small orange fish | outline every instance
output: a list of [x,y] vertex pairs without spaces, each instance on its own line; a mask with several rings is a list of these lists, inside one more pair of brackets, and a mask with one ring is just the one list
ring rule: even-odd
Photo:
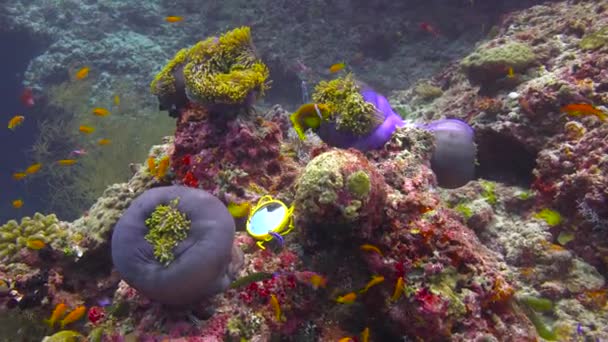
[[403,277],[399,277],[396,283],[395,288],[393,294],[390,299],[392,302],[396,301],[400,298],[404,291],[404,282]]
[[367,327],[362,331],[361,336],[361,342],[369,342],[370,331],[369,327]]
[[111,113],[105,108],[99,107],[92,109],[92,112],[94,115],[103,117],[108,115]]
[[107,145],[111,143],[111,140],[109,139],[105,139],[105,138],[103,139],[99,139],[97,143],[102,146]]
[[170,163],[170,159],[169,156],[164,156],[159,162],[158,166],[156,170],[156,175],[155,173],[156,178],[160,180],[160,179],[164,178],[169,168]]
[[39,250],[45,247],[46,245],[45,241],[41,239],[37,238],[28,238],[26,242],[26,247],[33,250]]
[[508,67],[507,74],[507,78],[513,79],[515,76],[514,70],[513,67]]
[[378,247],[371,244],[362,244],[360,247],[361,250],[367,252],[373,252],[379,254],[380,256],[384,256]]
[[327,279],[324,277],[318,274],[313,274],[310,278],[310,280],[309,280],[312,286],[315,290],[321,287],[325,288],[327,284]]
[[166,18],[165,16],[165,21],[170,23],[174,23],[183,21],[184,18],[180,16],[167,16]]
[[20,180],[26,177],[28,175],[24,172],[14,172],[12,176],[14,180]]
[[67,306],[63,303],[59,303],[61,304],[57,304],[51,315],[51,317],[44,321],[52,328],[53,328],[55,324],[65,313],[67,309]]
[[270,299],[270,303],[274,311],[276,320],[280,322],[283,321],[285,321],[285,317],[282,314],[278,299],[275,294],[271,294]]
[[58,164],[64,166],[68,166],[76,164],[77,160],[73,159],[62,159],[57,161]]
[[154,157],[153,156],[149,156],[147,160],[147,164],[149,173],[153,175],[156,174],[156,162]]
[[25,173],[29,174],[33,174],[37,172],[41,169],[42,165],[41,163],[37,163],[30,165],[25,171]]
[[307,139],[304,133],[307,129],[317,129],[323,121],[329,118],[329,108],[323,104],[309,103],[303,105],[294,113],[290,117],[290,119],[296,132],[301,140]]
[[373,275],[371,280],[367,283],[365,287],[358,292],[360,293],[364,293],[366,292],[372,287],[383,282],[384,281],[384,277],[383,276]]
[[227,206],[228,210],[230,213],[234,218],[241,218],[247,216],[249,213],[251,208],[251,204],[248,202],[244,202],[239,204],[232,202],[230,202]]
[[25,118],[25,117],[21,115],[17,115],[15,116],[9,120],[8,124],[8,128],[12,130],[14,130],[24,122]]
[[80,305],[69,313],[61,320],[60,325],[61,329],[62,329],[67,325],[76,321],[77,321],[83,317],[86,311],[86,307],[84,305]]
[[349,304],[353,303],[356,299],[357,295],[355,292],[351,292],[339,297],[335,299],[337,303],[345,304]]
[[86,67],[83,67],[76,72],[75,77],[77,80],[81,80],[86,78],[88,76],[90,69],[91,68],[84,66]]
[[331,73],[336,73],[344,69],[346,65],[344,62],[338,62],[340,63],[336,63],[330,66],[329,71]]
[[83,133],[88,134],[93,133],[95,129],[93,127],[84,125],[82,125],[79,127],[79,131]]
[[561,107],[560,111],[566,113],[571,116],[583,116],[592,115],[598,117],[601,121],[606,122],[608,119],[608,115],[603,111],[590,104],[582,103],[576,104],[569,104]]
[[340,341],[337,342],[355,342],[355,340],[353,338],[349,337],[344,337],[338,340]]
[[13,200],[12,202],[12,206],[17,209],[21,208],[22,207],[24,203],[21,199],[16,199],[18,200]]

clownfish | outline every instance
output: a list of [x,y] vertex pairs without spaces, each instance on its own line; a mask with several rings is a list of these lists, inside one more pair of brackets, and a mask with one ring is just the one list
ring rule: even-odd
[[296,132],[301,140],[307,139],[304,133],[307,129],[317,129],[323,121],[328,119],[330,114],[327,106],[323,104],[309,103],[303,105],[295,112],[290,117],[290,119]]

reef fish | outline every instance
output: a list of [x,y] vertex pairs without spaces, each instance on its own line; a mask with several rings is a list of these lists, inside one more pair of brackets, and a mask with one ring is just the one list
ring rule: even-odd
[[296,132],[301,140],[307,139],[304,133],[307,129],[317,129],[321,125],[322,121],[329,119],[329,109],[325,104],[308,103],[303,105],[294,113],[290,117],[290,119]]
[[61,159],[63,160],[58,160],[57,162],[59,165],[66,166],[74,165],[77,161],[78,160],[72,159]]
[[366,292],[372,287],[383,282],[385,278],[383,276],[373,275],[371,280],[367,283],[365,287],[358,292],[360,293],[364,293]]
[[399,277],[396,283],[394,291],[390,299],[392,302],[396,301],[400,298],[404,291],[404,282],[403,277]]
[[159,161],[158,166],[156,169],[155,177],[160,180],[164,178],[167,173],[168,169],[169,169],[170,159],[167,155]]
[[20,180],[26,177],[28,175],[24,172],[14,172],[12,176],[14,180]]
[[88,134],[93,133],[95,129],[93,127],[84,125],[82,125],[79,127],[79,131],[83,133]]
[[67,306],[63,303],[59,303],[61,304],[57,304],[51,315],[49,319],[45,320],[46,323],[52,328],[53,328],[55,324],[65,313],[67,309]]
[[83,317],[86,311],[86,307],[84,305],[80,305],[69,313],[62,319],[60,323],[61,329],[62,329],[67,325],[79,320]]
[[329,67],[329,72],[332,73],[336,73],[344,69],[346,65],[344,62],[340,62],[334,64]]
[[598,117],[601,121],[606,122],[608,119],[608,115],[603,111],[590,104],[582,103],[575,104],[569,104],[561,107],[560,111],[566,113],[571,116],[585,116],[590,115]]
[[91,68],[84,66],[86,67],[83,67],[76,72],[75,77],[77,80],[81,80],[86,78],[88,76],[90,69]]
[[325,288],[327,283],[327,279],[324,277],[320,275],[315,273],[310,278],[310,280],[309,280],[312,286],[315,290],[321,287]]
[[97,143],[98,143],[98,145],[102,146],[107,145],[111,143],[111,140],[109,139],[102,138],[104,139],[99,139]]
[[16,199],[18,200],[13,200],[12,202],[12,206],[17,209],[21,208],[22,207],[24,203],[21,199]]
[[20,100],[23,105],[27,107],[33,107],[35,103],[32,90],[31,88],[25,88],[22,92],[20,96]]
[[359,247],[362,251],[371,252],[375,253],[381,256],[383,255],[379,248],[376,246],[369,244],[363,244]]
[[361,336],[361,342],[369,342],[370,331],[369,327],[367,327],[362,331]]
[[24,171],[28,174],[33,174],[37,172],[41,169],[42,165],[41,163],[36,163],[31,165]]
[[25,118],[25,117],[21,115],[17,115],[15,116],[9,120],[8,124],[8,128],[12,130],[14,130],[24,122]]
[[249,202],[245,202],[238,204],[239,203],[230,202],[227,207],[231,215],[236,218],[241,218],[247,216],[249,213],[251,208],[251,204]]
[[351,292],[344,295],[337,297],[336,300],[337,303],[345,304],[349,304],[353,303],[356,299],[357,296],[355,292]]
[[106,116],[110,114],[110,112],[108,109],[100,107],[99,107],[92,109],[92,113],[97,116],[102,116],[100,117]]
[[43,239],[37,238],[28,238],[26,242],[26,246],[30,249],[35,250],[39,250],[45,247],[47,245],[46,244]]
[[165,16],[165,21],[170,23],[174,23],[183,21],[184,18],[180,16],[167,16],[166,18]]
[[46,342],[71,342],[84,341],[85,337],[76,331],[68,330],[63,330],[43,339]]
[[270,297],[270,303],[274,311],[275,317],[276,320],[280,322],[285,320],[284,316],[282,314],[278,299],[275,294],[271,294]]

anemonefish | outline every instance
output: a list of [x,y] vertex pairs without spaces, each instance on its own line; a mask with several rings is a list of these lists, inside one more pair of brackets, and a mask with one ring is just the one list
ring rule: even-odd
[[290,117],[295,130],[301,140],[307,139],[304,133],[307,129],[317,129],[323,121],[328,119],[330,114],[329,109],[325,104],[308,103],[303,105],[294,113]]

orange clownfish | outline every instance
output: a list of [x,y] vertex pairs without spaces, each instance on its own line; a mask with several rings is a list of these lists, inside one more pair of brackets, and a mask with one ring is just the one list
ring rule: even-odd
[[307,139],[304,133],[307,129],[317,129],[321,124],[321,123],[329,118],[329,108],[323,104],[309,103],[303,105],[294,113],[290,116],[290,119],[296,132],[301,140]]

